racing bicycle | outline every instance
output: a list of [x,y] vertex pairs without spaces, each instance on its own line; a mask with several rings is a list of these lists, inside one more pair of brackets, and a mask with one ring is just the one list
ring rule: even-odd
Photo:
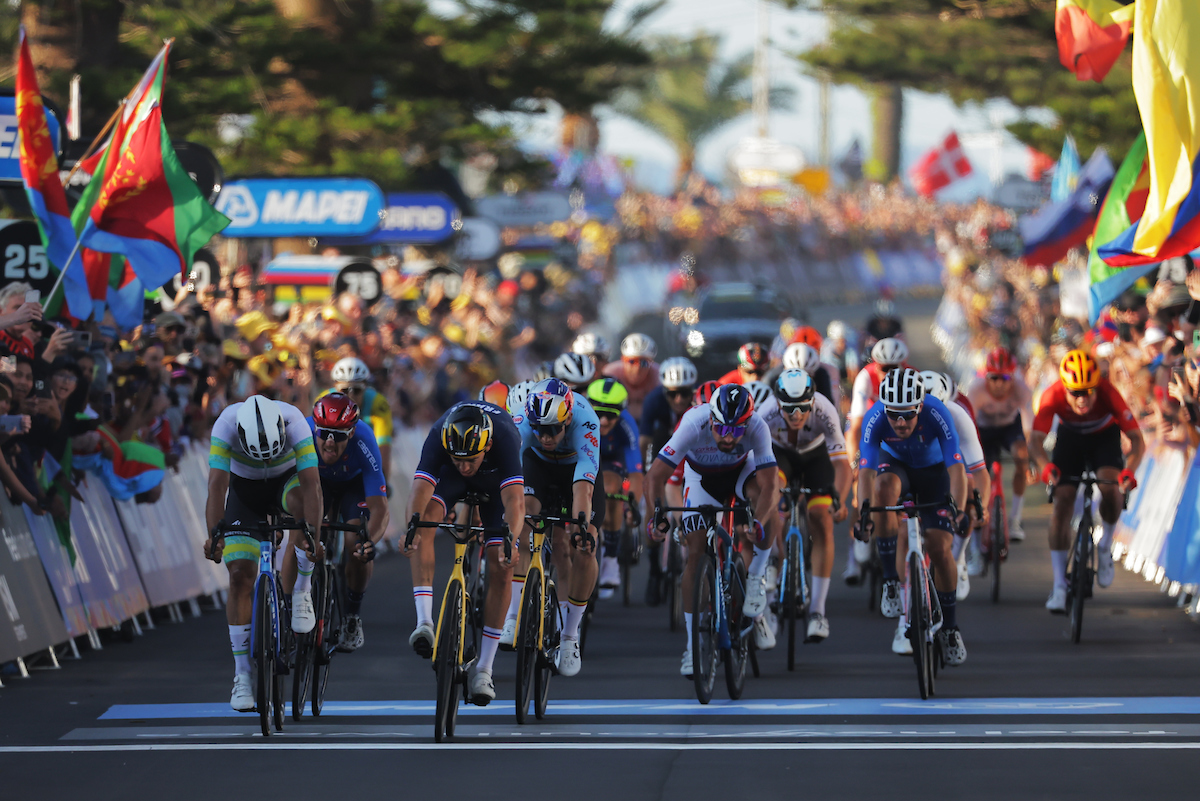
[[[1073,643],[1079,643],[1081,638],[1084,604],[1093,594],[1097,554],[1093,533],[1094,523],[1092,504],[1095,487],[1099,485],[1119,485],[1118,481],[1099,478],[1093,470],[1084,470],[1082,476],[1066,477],[1059,480],[1083,485],[1083,507],[1073,544],[1069,552],[1067,574],[1068,610],[1070,618],[1070,635]],[[1052,501],[1056,485],[1047,485],[1047,492]],[[1123,504],[1127,507],[1128,495],[1123,493]]]

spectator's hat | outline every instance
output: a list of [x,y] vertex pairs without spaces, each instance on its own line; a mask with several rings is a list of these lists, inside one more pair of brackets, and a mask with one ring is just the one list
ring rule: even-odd
[[233,339],[227,339],[222,344],[222,348],[223,352],[226,357],[241,361],[245,361],[249,359],[251,355],[248,348],[245,344]]
[[1142,346],[1159,344],[1167,339],[1167,335],[1162,329],[1155,327],[1148,327],[1141,342]]
[[170,311],[164,311],[155,317],[155,325],[157,330],[164,330],[170,328],[186,328],[186,322],[180,315]]
[[271,321],[263,311],[255,310],[241,316],[235,324],[239,334],[247,340],[253,342],[265,333],[273,332],[278,328],[277,324]]

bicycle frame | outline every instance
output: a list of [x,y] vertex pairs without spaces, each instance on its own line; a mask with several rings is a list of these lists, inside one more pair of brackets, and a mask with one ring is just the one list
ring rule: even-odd
[[[447,583],[439,613],[432,656],[432,661],[436,665],[443,637],[445,620],[445,612],[451,589],[456,579],[463,602],[460,606],[460,618],[457,622],[460,631],[466,631],[468,609],[464,563],[472,538],[463,541],[455,540],[455,550],[454,567]],[[459,646],[456,661],[462,665],[466,637],[459,638]]]
[[[259,569],[253,587],[251,597],[256,599],[261,582],[267,581],[271,599],[270,609],[272,628],[275,634],[275,661],[281,660],[281,633],[278,590],[274,566],[275,552],[273,536],[259,542],[260,548]],[[257,604],[252,604],[251,638],[250,652],[254,653],[257,643],[259,621]]]

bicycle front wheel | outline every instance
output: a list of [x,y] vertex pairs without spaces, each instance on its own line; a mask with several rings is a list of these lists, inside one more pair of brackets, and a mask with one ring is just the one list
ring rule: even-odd
[[318,717],[322,714],[324,697],[328,682],[331,659],[338,643],[341,627],[339,586],[336,580],[337,571],[327,565],[323,570],[319,568],[314,573],[314,580],[318,581],[314,594],[318,603],[317,609],[321,615],[317,622],[312,650],[313,672],[311,684],[311,712],[314,717]]
[[787,630],[787,669],[793,672],[795,665],[796,631],[797,618],[800,616],[801,594],[799,574],[802,568],[800,561],[800,542],[798,536],[789,536],[786,541],[786,559],[784,580],[784,596],[783,613]]
[[542,579],[540,571],[535,568],[529,570],[524,583],[523,596],[520,602],[520,616],[516,642],[517,664],[515,702],[516,717],[518,724],[524,724],[527,719],[530,702],[530,693],[541,643],[539,631],[543,608],[541,595]]
[[1072,553],[1072,564],[1069,571],[1071,641],[1078,644],[1081,638],[1085,600],[1089,590],[1091,578],[1089,570],[1092,540],[1090,515],[1085,512],[1078,531]]
[[682,546],[676,541],[673,535],[668,540],[668,552],[666,582],[668,596],[669,624],[670,631],[677,631],[683,627],[683,600],[682,583],[683,563]]
[[456,580],[447,589],[446,601],[442,609],[441,625],[436,644],[435,664],[437,685],[434,738],[437,743],[452,738],[457,712],[458,691],[460,685],[459,664],[459,651],[463,635],[462,622],[464,592],[461,583]]
[[537,666],[534,676],[534,709],[536,719],[542,720],[547,712],[549,684],[554,673],[553,656],[560,642],[561,618],[555,584],[551,581],[547,581],[543,615],[543,637],[540,650],[537,655]]
[[925,595],[925,585],[923,569],[920,559],[916,554],[910,554],[908,561],[908,581],[910,596],[908,611],[909,638],[916,668],[920,697],[924,700],[929,697],[930,676],[932,668],[928,645],[929,609]]
[[745,595],[747,572],[744,564],[738,554],[734,553],[729,555],[733,562],[730,583],[727,589],[726,615],[731,647],[725,658],[725,675],[727,689],[731,700],[739,700],[744,690],[746,671],[753,634],[742,632],[754,625],[753,620],[745,616],[742,611]]
[[693,681],[697,697],[701,704],[707,704],[711,701],[715,679],[718,655],[718,634],[717,603],[714,591],[716,581],[714,560],[709,556],[701,560],[695,576],[693,589],[694,605],[692,640],[693,670]]
[[1005,554],[1007,542],[1007,527],[1005,517],[1003,498],[998,496],[993,499],[993,506],[991,518],[992,529],[990,561],[992,574],[991,579],[991,598],[993,603],[998,603],[1000,598],[1001,574],[1001,566]]
[[255,599],[253,642],[254,659],[256,670],[256,702],[259,714],[261,729],[264,736],[270,736],[272,732],[271,706],[274,699],[274,689],[273,685],[275,644],[274,619],[270,587],[266,580],[259,580]]

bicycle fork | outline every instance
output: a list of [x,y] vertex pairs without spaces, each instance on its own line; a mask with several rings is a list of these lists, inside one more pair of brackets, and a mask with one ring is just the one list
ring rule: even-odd
[[[280,625],[279,600],[275,585],[273,568],[274,554],[272,544],[269,540],[260,541],[260,551],[259,570],[252,593],[252,598],[256,599],[260,582],[267,581],[270,597],[269,613],[271,619],[272,631],[276,633],[274,647],[274,659],[277,664],[281,661]],[[259,627],[259,611],[257,603],[253,603],[252,608],[251,635],[251,654],[258,647]]]
[[[923,543],[920,533],[919,516],[906,518],[908,530],[908,548],[905,562],[906,574],[902,603],[905,619],[910,627],[915,623],[911,618],[911,608],[912,586],[914,580],[922,582],[921,591],[925,602],[923,606],[928,611],[929,621],[928,635],[931,639],[942,626],[942,617],[936,592],[932,587],[932,578],[929,572],[928,558],[923,549]],[[920,569],[918,575],[914,577],[908,565],[915,554]]]

